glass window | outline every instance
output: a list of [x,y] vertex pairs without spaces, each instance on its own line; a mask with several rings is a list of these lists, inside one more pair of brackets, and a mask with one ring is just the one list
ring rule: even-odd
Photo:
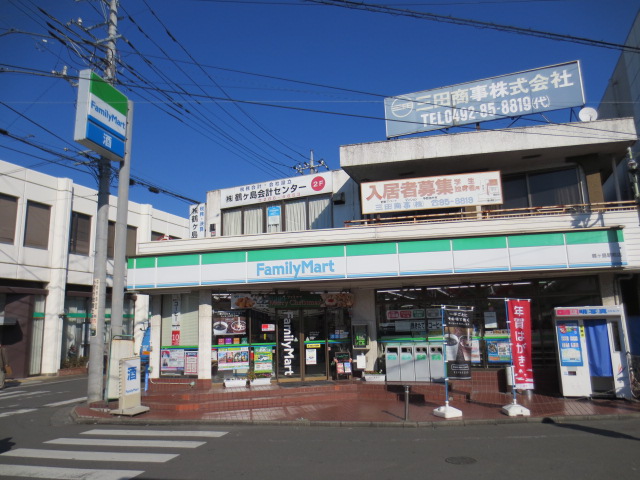
[[508,209],[527,208],[529,205],[528,192],[526,178],[523,174],[519,176],[509,177],[503,179],[502,183],[503,203],[501,208]]
[[91,217],[88,215],[72,212],[69,252],[75,254],[88,255],[90,251],[91,221]]
[[132,257],[136,255],[137,245],[137,227],[129,226],[128,224],[126,234],[126,249],[125,253],[126,257]]
[[264,233],[263,218],[263,206],[257,206],[255,207],[249,207],[244,210],[244,229],[243,233],[246,235]]
[[242,209],[235,209],[233,210],[229,210],[223,211],[222,215],[223,225],[223,236],[227,236],[242,235]]
[[332,228],[331,202],[329,197],[320,197],[318,198],[311,198],[309,201],[309,224],[311,229],[317,229]]
[[16,225],[18,198],[0,194],[0,242],[14,244]]
[[115,238],[115,222],[109,221],[108,224],[108,228],[107,251],[107,258],[112,259],[114,258]]
[[48,246],[51,206],[35,202],[27,201],[27,212],[24,242],[24,246],[38,248],[47,249]]
[[565,205],[577,204],[581,203],[581,198],[576,169],[563,170],[533,174],[529,174],[529,187],[532,207],[542,206]]
[[298,200],[292,201],[285,203],[286,231],[301,231],[306,230],[307,226],[306,217],[306,199],[300,199]]

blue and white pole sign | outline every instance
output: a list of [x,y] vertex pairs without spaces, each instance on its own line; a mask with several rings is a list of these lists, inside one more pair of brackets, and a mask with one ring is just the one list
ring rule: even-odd
[[122,161],[125,153],[126,131],[128,116],[128,98],[99,76],[90,70],[81,70],[79,74],[78,96],[74,136],[74,140],[101,155],[113,161]]
[[568,108],[583,106],[585,102],[579,61],[565,63],[446,87],[398,96],[386,98],[384,102],[387,134],[388,138],[445,128]]

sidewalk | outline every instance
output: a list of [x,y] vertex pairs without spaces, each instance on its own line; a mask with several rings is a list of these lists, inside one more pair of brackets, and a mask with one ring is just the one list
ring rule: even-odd
[[404,384],[367,384],[359,381],[347,382],[324,381],[273,384],[269,386],[230,388],[214,385],[207,389],[198,390],[186,384],[169,387],[171,391],[159,391],[143,393],[141,404],[150,407],[150,411],[136,416],[118,416],[110,414],[107,410],[118,408],[117,402],[112,402],[108,408],[91,408],[87,405],[76,406],[72,415],[77,423],[152,424],[265,424],[339,426],[386,426],[431,427],[448,425],[489,424],[516,422],[564,422],[590,420],[602,418],[640,418],[640,402],[635,400],[582,398],[572,399],[539,394],[517,395],[517,403],[529,409],[530,417],[509,417],[500,410],[514,401],[510,393],[469,393],[450,391],[450,405],[462,411],[462,418],[444,419],[433,414],[434,409],[444,405],[444,387],[440,384],[411,384],[408,406],[405,401]]

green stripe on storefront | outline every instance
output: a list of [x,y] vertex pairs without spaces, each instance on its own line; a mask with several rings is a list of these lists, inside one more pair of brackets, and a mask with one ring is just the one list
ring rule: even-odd
[[391,243],[380,243],[360,244],[346,245],[347,256],[356,256],[375,255],[396,254],[397,250],[396,243],[395,242]]
[[189,255],[183,255],[160,257],[157,258],[157,263],[158,267],[171,267],[192,266],[200,264],[200,254],[191,254]]
[[509,247],[513,248],[524,247],[559,246],[564,246],[564,235],[561,233],[554,233],[552,234],[532,234],[508,236]]
[[463,238],[453,240],[453,250],[461,251],[465,250],[500,249],[507,247],[506,241],[506,237],[502,236],[496,237]]
[[243,251],[236,251],[232,252],[208,253],[202,254],[202,265],[217,264],[240,263],[244,263],[246,259],[246,253]]
[[445,240],[434,240],[416,241],[402,242],[398,244],[399,248],[399,253],[405,254],[408,253],[417,253],[436,252],[451,251],[451,241],[447,239]]
[[[156,264],[156,257],[141,257],[139,258],[129,259],[129,269],[137,268],[135,269],[150,268],[155,268]],[[135,260],[135,267],[130,263]]]
[[41,312],[34,312],[32,319],[33,318],[43,318],[45,317],[45,313]]
[[340,257],[344,256],[344,248],[341,244],[337,246],[304,247],[289,249],[276,249],[252,251],[248,251],[248,262],[266,261],[289,260],[313,258],[334,257]]
[[622,243],[624,239],[622,230],[599,230],[597,231],[590,231],[570,232],[566,233],[566,239],[567,245],[574,245],[600,243]]

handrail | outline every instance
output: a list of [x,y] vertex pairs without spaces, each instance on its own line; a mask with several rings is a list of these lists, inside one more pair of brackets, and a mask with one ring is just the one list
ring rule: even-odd
[[433,214],[377,218],[370,218],[358,220],[349,220],[344,222],[344,227],[374,226],[438,222],[481,220],[491,220],[503,218],[540,216],[547,215],[558,215],[567,214],[572,215],[607,212],[612,211],[626,211],[639,209],[635,201],[624,201],[548,206],[510,209],[494,209],[488,208],[480,210],[474,210]]

